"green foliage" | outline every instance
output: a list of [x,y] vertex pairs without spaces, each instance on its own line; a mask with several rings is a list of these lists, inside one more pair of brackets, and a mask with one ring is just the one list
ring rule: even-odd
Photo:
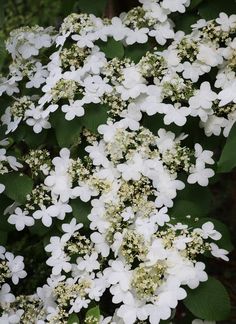
[[85,106],[85,114],[80,120],[81,123],[83,127],[85,127],[91,131],[96,133],[97,131],[97,127],[102,124],[106,123],[107,117],[107,107],[104,105],[92,104],[90,104]]
[[90,13],[95,14],[93,15],[101,16],[103,13],[105,9],[107,4],[107,0],[95,0],[91,1],[85,0],[79,0],[77,4],[81,12]]
[[63,112],[59,110],[52,115],[51,122],[56,134],[57,141],[60,147],[69,147],[75,144],[75,143],[79,143],[80,139],[80,133],[82,128],[80,122],[80,120],[76,118],[75,119],[71,121],[67,121]]
[[90,316],[91,316],[95,319],[99,320],[100,318],[100,311],[99,306],[94,306],[96,307],[91,308],[86,312],[86,316],[85,319]]
[[218,16],[220,12],[224,12],[229,15],[235,13],[236,4],[235,0],[224,0],[226,1],[218,0],[203,0],[198,8],[199,13],[201,17],[207,20],[213,19],[217,17]]
[[5,193],[8,197],[17,202],[22,204],[25,203],[27,194],[31,192],[33,187],[33,183],[32,179],[25,175],[21,175],[21,174],[17,172],[14,172],[3,175],[0,178],[1,183],[2,183],[6,186]]
[[195,185],[186,185],[185,189],[179,192],[177,198],[173,207],[170,211],[170,215],[174,217],[178,220],[183,219],[186,215],[190,215],[195,218],[196,217],[201,218],[207,215],[211,209],[212,201],[212,196],[208,188],[202,187]]
[[220,172],[228,172],[232,170],[236,165],[236,124],[234,124],[227,139],[219,160],[217,166],[217,171]]
[[73,199],[70,204],[72,208],[72,211],[73,215],[79,223],[83,223],[83,224],[85,228],[89,228],[90,221],[89,221],[88,217],[87,217],[91,210],[91,205],[88,203],[83,202],[79,199]]
[[78,317],[76,313],[73,313],[69,316],[67,324],[79,324],[80,322]]
[[112,38],[108,38],[108,41],[106,42],[99,42],[99,44],[98,44],[101,50],[105,53],[107,58],[111,58],[111,59],[116,57],[118,58],[122,58],[124,55],[124,48],[121,42],[117,41],[116,41]]
[[201,283],[199,287],[195,289],[191,290],[192,289],[186,289],[188,295],[184,302],[185,305],[196,317],[212,321],[218,321],[225,320],[229,317],[230,309],[230,302],[228,294],[226,290],[222,284],[216,279],[210,276],[207,282]]

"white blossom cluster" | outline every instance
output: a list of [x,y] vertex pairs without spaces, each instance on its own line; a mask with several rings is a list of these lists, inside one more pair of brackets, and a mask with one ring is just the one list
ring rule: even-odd
[[[10,171],[14,170],[16,171],[23,166],[22,164],[17,161],[16,157],[10,155],[6,155],[7,151],[5,147],[9,144],[8,140],[7,139],[3,139],[5,140],[0,141],[0,175],[8,174]],[[5,189],[5,185],[0,182],[0,195]]]
[[0,323],[19,323],[22,315],[25,311],[18,309],[13,311],[13,308],[9,308],[9,305],[13,305],[16,301],[16,297],[14,295],[11,291],[11,287],[10,284],[19,285],[19,280],[24,278],[28,275],[24,269],[24,264],[22,256],[16,256],[12,253],[7,251],[3,246],[0,246],[0,310],[4,310],[0,318]]
[[[174,24],[168,16],[175,12],[184,13],[190,0],[140,0],[140,5],[110,20],[98,18],[91,14],[70,14],[63,22],[58,33],[53,28],[31,27],[21,28],[12,32],[5,46],[12,57],[8,77],[0,76],[0,95],[14,99],[3,112],[1,119],[2,125],[9,136],[23,123],[33,128],[33,132],[40,133],[51,127],[53,115],[61,110],[68,122],[86,116],[91,104],[97,104],[98,110],[108,106],[108,119],[98,127],[98,135],[84,128],[81,135],[87,143],[83,158],[76,149],[61,148],[59,154],[43,148],[32,149],[17,162],[16,158],[7,154],[8,141],[4,140],[0,144],[7,147],[0,149],[0,175],[22,168],[34,181],[32,192],[27,195],[25,204],[15,202],[5,210],[8,222],[19,232],[32,227],[39,222],[49,229],[57,219],[62,221],[61,235],[52,235],[45,247],[48,258],[46,263],[52,271],[45,284],[29,296],[14,296],[8,283],[18,284],[19,279],[26,277],[22,256],[16,257],[0,246],[0,323],[7,324],[21,323],[54,324],[67,323],[71,313],[81,314],[94,303],[98,303],[108,298],[113,304],[112,313],[86,319],[84,324],[123,324],[146,323],[156,324],[171,317],[180,300],[186,299],[186,286],[193,290],[208,278],[204,263],[198,258],[208,254],[226,261],[228,252],[215,244],[222,236],[209,221],[200,226],[191,227],[170,217],[168,209],[172,207],[178,190],[184,189],[185,183],[207,186],[215,171],[207,165],[214,165],[213,152],[206,150],[197,142],[192,148],[185,144],[188,134],[177,135],[160,127],[155,133],[143,126],[143,117],[158,116],[166,126],[173,124],[183,127],[189,118],[197,117],[207,136],[224,134],[226,138],[236,119],[236,37],[236,15],[221,13],[217,19],[208,22],[202,19],[192,26],[192,32],[188,35],[174,29]],[[162,53],[154,47],[136,62],[127,57],[107,59],[101,45],[111,39],[121,42],[125,48],[136,43],[148,43],[153,36],[157,44],[166,46]],[[89,222],[89,229],[84,228],[83,220],[72,218],[74,201],[92,205],[86,218]],[[214,67],[216,71],[212,85],[203,79]],[[4,192],[5,186],[0,183],[0,193]],[[197,318],[192,324],[205,323]]]

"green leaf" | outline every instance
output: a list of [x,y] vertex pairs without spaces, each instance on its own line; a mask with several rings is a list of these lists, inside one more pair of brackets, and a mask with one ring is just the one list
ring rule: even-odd
[[22,124],[18,128],[13,134],[12,136],[17,143],[18,141],[18,143],[22,141],[32,148],[35,148],[44,143],[47,135],[47,130],[43,130],[42,132],[38,134],[34,133],[34,132],[30,126]]
[[5,245],[7,240],[8,234],[8,233],[4,231],[0,231],[0,245]]
[[4,193],[10,198],[15,201],[19,203],[24,204],[26,200],[26,196],[32,191],[33,187],[33,183],[32,179],[25,175],[22,175],[16,172],[12,172],[12,173],[5,174],[0,177],[0,182],[4,184],[6,188]]
[[232,170],[236,165],[236,124],[234,124],[230,132],[225,145],[222,152],[219,160],[217,166],[217,171],[220,172],[228,172]]
[[187,184],[184,190],[180,191],[178,194],[173,207],[170,211],[170,215],[177,218],[177,219],[185,217],[186,215],[190,215],[195,218],[196,217],[202,218],[207,215],[210,210],[212,203],[212,196],[208,188],[202,187],[195,185],[189,185]]
[[187,11],[190,11],[194,9],[200,5],[201,2],[202,4],[203,0],[191,0],[189,7],[187,7]]
[[67,121],[65,118],[65,114],[62,111],[58,110],[56,112],[52,114],[51,121],[53,127],[56,135],[57,141],[60,147],[69,147],[75,144],[79,143],[80,140],[81,124],[80,118],[76,118],[71,121]]
[[67,324],[79,324],[80,322],[77,314],[75,313],[73,313],[69,316]]
[[[7,56],[7,52],[5,47],[5,43],[3,37],[0,36],[0,72],[2,68],[5,61],[5,59]],[[1,22],[1,17],[0,20]]]
[[200,5],[198,9],[199,13],[201,17],[207,20],[214,19],[218,17],[220,12],[225,12],[225,13],[230,15],[235,12],[236,3],[235,0],[224,0],[226,1],[218,0],[204,0]]
[[203,319],[211,321],[219,321],[227,319],[230,313],[230,302],[228,294],[224,286],[216,279],[210,276],[207,282],[201,283],[199,287],[195,289],[191,290],[192,289],[186,289],[188,295],[184,302],[185,305],[188,309],[191,312],[197,317]]
[[71,200],[71,202],[70,204],[72,208],[72,212],[74,217],[75,217],[78,222],[83,223],[85,228],[89,228],[90,220],[89,222],[88,215],[90,214],[91,210],[91,205],[88,203],[82,202],[78,197],[77,199]]
[[6,2],[6,0],[0,0],[0,27],[2,27],[4,23],[5,17],[5,10],[4,5]]
[[175,22],[176,31],[177,30],[181,30],[185,32],[186,33],[190,33],[192,30],[191,25],[195,23],[200,17],[197,15],[192,14],[188,14],[183,17],[184,16],[178,16],[178,18]]
[[146,52],[151,50],[153,46],[152,47],[150,43],[147,43],[143,44],[136,44],[128,46],[125,49],[125,57],[131,58],[135,63],[138,63],[141,58],[146,54]]
[[97,132],[97,127],[102,124],[106,123],[107,119],[107,108],[105,105],[91,104],[90,104],[85,106],[85,115],[82,117],[80,123],[81,121],[82,126],[86,127],[87,128],[93,132]]
[[122,58],[124,55],[124,48],[121,42],[117,41],[116,42],[113,38],[109,38],[107,42],[101,42],[103,41],[97,42],[101,50],[102,51],[104,52],[107,58],[113,58],[117,57],[118,58]]
[[78,2],[78,6],[81,11],[81,12],[90,13],[91,13],[98,16],[103,14],[104,11],[107,3],[107,0],[95,0],[91,1],[87,0],[79,0]]
[[86,313],[86,319],[88,316],[92,316],[94,318],[99,320],[100,318],[100,311],[99,306],[95,306],[95,307],[89,309]]

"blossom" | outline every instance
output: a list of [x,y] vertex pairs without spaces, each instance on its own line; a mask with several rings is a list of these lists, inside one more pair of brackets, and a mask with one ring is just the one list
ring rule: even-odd
[[6,252],[5,255],[7,263],[8,266],[11,273],[11,278],[12,282],[16,285],[17,283],[18,285],[19,279],[25,278],[27,274],[25,270],[23,270],[24,268],[23,256],[15,256],[11,253],[10,252]]
[[229,261],[229,259],[227,255],[229,252],[227,250],[219,248],[215,243],[210,243],[211,250],[211,254],[215,257],[223,259],[221,260]]
[[194,116],[199,116],[204,123],[207,119],[208,115],[209,115],[213,114],[213,110],[211,109],[213,101],[217,98],[217,94],[211,90],[210,83],[205,81],[201,84],[200,89],[196,91],[195,95],[189,99],[189,103],[191,111],[191,115]]
[[227,16],[229,15],[225,14],[227,13],[221,12],[218,18],[216,18],[216,22],[221,26],[221,28],[224,32],[228,32],[230,29],[236,25],[236,15]]
[[73,102],[74,101],[70,100],[70,105],[63,105],[61,109],[62,109],[63,112],[67,114],[65,114],[65,119],[69,120],[69,121],[74,119],[75,116],[79,117],[83,116],[85,111],[84,112],[83,104],[84,104],[83,100],[77,100]]
[[2,304],[6,303],[10,303],[14,302],[15,298],[15,297],[11,292],[10,294],[11,289],[9,285],[9,284],[6,283],[4,284],[0,287],[0,303]]
[[189,1],[187,0],[163,0],[162,4],[163,8],[168,9],[173,12],[175,12],[177,11],[181,13],[185,12],[185,6],[187,6],[189,5]]
[[207,186],[209,182],[209,180],[208,179],[214,175],[214,171],[213,170],[208,168],[204,168],[204,166],[200,165],[196,165],[195,167],[191,167],[190,170],[190,174],[187,179],[188,183],[192,184],[197,183],[202,186]]
[[12,213],[8,219],[8,221],[9,223],[15,225],[15,226],[18,232],[24,229],[26,225],[27,226],[33,226],[34,224],[34,220],[32,216],[28,216],[28,211],[24,211],[19,207],[17,207],[14,212],[13,215]]

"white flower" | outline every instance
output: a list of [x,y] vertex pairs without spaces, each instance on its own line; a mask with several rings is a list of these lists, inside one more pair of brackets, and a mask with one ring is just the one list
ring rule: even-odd
[[170,125],[168,124],[174,123],[179,126],[183,126],[186,122],[187,121],[186,116],[188,116],[190,113],[190,109],[186,107],[179,107],[179,105],[175,104],[175,106],[168,104],[169,105],[164,105],[164,107],[163,111],[165,115],[164,120],[165,125]]
[[192,269],[192,278],[190,275],[189,278],[186,278],[186,282],[188,286],[192,289],[193,289],[197,288],[200,282],[204,282],[207,281],[208,277],[205,271],[205,264],[201,262],[196,262]]
[[129,67],[127,67],[123,69],[122,74],[123,72],[124,79],[121,84],[122,85],[116,86],[116,88],[117,92],[121,94],[121,98],[124,100],[128,100],[130,98],[137,98],[140,94],[141,93],[146,91],[146,84],[145,86],[146,81],[142,76],[137,67],[133,66]]
[[219,14],[219,18],[216,19],[216,22],[220,25],[222,30],[225,32],[229,32],[231,28],[235,27],[236,25],[236,15],[234,15],[228,16],[226,13],[222,12]]
[[166,43],[167,39],[171,39],[174,38],[175,35],[173,30],[172,29],[170,22],[168,20],[163,23],[159,23],[154,26],[155,29],[150,31],[149,34],[150,36],[155,37],[156,40],[158,44],[163,45]]
[[203,64],[201,64],[198,62],[194,62],[191,64],[190,62],[186,61],[182,64],[183,70],[183,76],[185,79],[189,79],[193,82],[197,82],[199,78],[199,76],[203,75],[205,73],[210,71],[210,67],[205,66],[203,70]]
[[94,252],[90,255],[85,255],[82,259],[81,257],[77,258],[76,262],[77,264],[77,268],[82,271],[91,272],[100,268],[100,263],[97,261],[98,257],[98,253],[96,252]]
[[130,160],[126,163],[120,164],[117,165],[117,169],[122,173],[122,176],[125,181],[134,180],[139,180],[144,169],[145,168],[144,161],[141,156],[137,153],[133,156],[132,160]]
[[219,92],[218,97],[220,100],[219,106],[221,107],[224,106],[232,101],[232,102],[236,103],[236,80],[235,80],[228,85],[221,91]]
[[95,248],[99,254],[100,252],[103,257],[107,257],[109,254],[110,248],[105,239],[104,236],[97,232],[93,232],[90,237],[92,242],[95,243]]
[[122,261],[118,260],[113,260],[109,262],[109,263],[111,267],[105,269],[104,274],[108,283],[112,285],[117,284],[119,284],[120,288],[124,291],[128,291],[130,287],[132,274],[130,270],[129,271],[129,266],[124,264]]
[[205,44],[200,44],[198,49],[199,51],[197,55],[197,59],[201,62],[208,65],[212,67],[214,67],[222,63],[223,62],[223,58],[222,57],[215,48],[209,46]]
[[140,301],[136,300],[132,295],[127,302],[125,304],[121,305],[117,312],[117,315],[122,318],[125,324],[131,324],[135,323],[137,318],[142,321],[147,319],[148,315],[147,309],[146,305],[143,305]]
[[225,261],[229,261],[229,259],[227,255],[228,254],[230,253],[227,250],[219,248],[215,243],[210,243],[211,249],[211,254],[215,257],[220,258]]
[[66,113],[65,118],[67,120],[72,120],[76,117],[75,116],[79,117],[83,116],[85,111],[84,112],[83,104],[84,104],[83,100],[78,100],[74,101],[70,100],[70,105],[63,105],[61,108],[64,113]]
[[10,294],[11,289],[9,285],[10,284],[4,283],[0,288],[0,304],[2,305],[6,303],[10,303],[14,302],[15,298],[15,297],[11,292]]
[[149,260],[147,264],[149,265],[153,265],[159,260],[165,260],[167,257],[167,252],[164,247],[162,239],[157,238],[152,242],[151,246],[147,255],[147,259]]
[[109,93],[112,91],[112,87],[107,82],[109,81],[101,78],[101,76],[96,75],[94,76],[88,76],[84,79],[83,84],[83,85],[85,88],[85,95],[83,99],[84,102],[87,103],[92,102],[96,103],[100,102],[100,99],[99,98],[103,96],[105,93]]
[[168,9],[172,12],[176,12],[177,11],[181,13],[184,13],[186,9],[185,10],[185,6],[188,6],[190,2],[189,0],[163,0],[162,4],[163,8]]
[[195,153],[194,154],[197,159],[197,164],[201,163],[201,164],[205,165],[206,164],[214,164],[214,160],[212,159],[213,153],[212,151],[207,150],[203,150],[201,145],[197,143],[196,143],[194,147],[195,151]]
[[129,28],[125,26],[124,25],[121,20],[121,19],[117,17],[113,17],[111,20],[111,25],[108,26],[107,30],[108,34],[112,35],[113,38],[117,41],[119,41],[123,39],[127,36],[127,32],[129,31]]
[[24,268],[24,264],[23,259],[25,259],[21,256],[18,256],[14,257],[14,255],[12,253],[8,252],[7,251],[5,255],[7,263],[7,264],[11,273],[11,278],[12,282],[16,285],[17,283],[18,285],[19,279],[25,278],[27,274],[25,270],[23,270]]
[[87,308],[90,302],[90,299],[86,299],[83,297],[78,296],[73,302],[73,304],[69,311],[69,314],[74,313],[72,312],[78,313],[80,312],[82,308]]
[[210,83],[205,81],[201,84],[200,89],[196,91],[195,95],[189,99],[189,103],[191,111],[191,115],[194,116],[199,116],[203,122],[206,122],[208,115],[212,115],[213,114],[212,105],[213,101],[217,99],[217,94],[211,90]]
[[129,104],[129,105],[127,110],[123,110],[121,114],[120,113],[120,117],[123,117],[121,124],[125,127],[123,128],[128,128],[131,130],[138,130],[140,125],[139,121],[141,120],[142,116],[142,114],[138,108],[134,103]]
[[158,136],[156,142],[156,144],[161,153],[165,152],[166,150],[170,150],[175,144],[175,135],[174,133],[170,131],[166,131],[165,129],[161,128],[158,131]]
[[83,202],[87,202],[92,198],[90,197],[94,196],[98,195],[98,191],[92,187],[85,183],[81,182],[79,182],[79,186],[73,188],[73,193],[76,197],[80,197],[80,198]]
[[12,215],[8,218],[8,222],[11,224],[15,225],[15,226],[18,232],[24,229],[26,225],[27,226],[33,226],[34,224],[34,220],[32,216],[26,216],[28,215],[28,211],[21,211],[23,210],[19,207],[17,207]]
[[148,34],[149,29],[147,28],[140,28],[142,29],[138,29],[132,30],[133,29],[128,29],[126,33],[126,43],[127,45],[131,45],[135,43],[146,43],[148,39],[147,32]]
[[212,169],[206,168],[205,169],[203,165],[198,165],[191,167],[190,170],[189,170],[191,174],[188,176],[187,181],[188,183],[192,184],[197,183],[202,186],[207,186],[209,182],[209,180],[208,179],[214,175],[214,171]]
[[202,226],[202,236],[205,240],[206,239],[209,237],[214,240],[220,240],[222,236],[219,232],[214,229],[214,224],[211,222],[209,221],[205,223]]
[[72,218],[71,222],[70,223],[66,223],[62,224],[62,230],[63,230],[65,234],[63,234],[62,239],[65,240],[69,240],[74,233],[83,227],[83,224],[81,223],[77,224],[77,222],[75,218]]

